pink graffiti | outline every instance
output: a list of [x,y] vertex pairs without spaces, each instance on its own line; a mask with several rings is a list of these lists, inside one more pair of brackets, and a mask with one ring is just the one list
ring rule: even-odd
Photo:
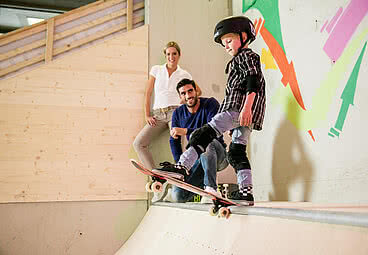
[[360,23],[368,11],[368,0],[351,0],[351,1],[343,13],[326,42],[323,48],[326,53],[330,58],[331,60],[335,61],[341,56],[342,52],[353,34]]
[[342,13],[343,12],[343,8],[341,6],[337,12],[334,17],[329,24],[326,29],[326,30],[329,34],[336,23],[338,19]]
[[322,33],[324,29],[328,23],[328,19],[324,24],[320,31]]

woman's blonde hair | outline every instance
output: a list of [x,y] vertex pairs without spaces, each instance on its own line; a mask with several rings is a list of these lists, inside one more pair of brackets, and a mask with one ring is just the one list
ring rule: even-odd
[[171,41],[167,43],[163,50],[163,52],[166,56],[166,50],[171,47],[174,47],[178,52],[180,57],[181,53],[181,51],[179,46],[176,42],[172,41]]

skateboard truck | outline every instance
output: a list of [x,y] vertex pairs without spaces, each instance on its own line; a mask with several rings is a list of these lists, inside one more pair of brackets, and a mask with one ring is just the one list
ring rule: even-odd
[[167,181],[166,180],[159,178],[155,176],[153,176],[151,177],[152,181],[150,181],[146,184],[145,188],[147,192],[162,192],[163,188],[163,184]]
[[218,217],[223,218],[229,219],[231,212],[229,208],[226,207],[229,206],[225,204],[220,201],[216,200],[218,199],[214,199],[212,200],[214,205],[211,208],[210,206],[209,213],[213,216],[218,215]]

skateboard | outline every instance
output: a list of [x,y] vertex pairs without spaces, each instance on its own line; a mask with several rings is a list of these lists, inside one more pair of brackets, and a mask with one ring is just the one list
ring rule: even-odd
[[244,202],[238,203],[214,194],[208,192],[202,189],[170,176],[163,174],[156,173],[146,168],[140,163],[133,159],[130,159],[131,163],[143,174],[151,176],[152,181],[148,182],[146,185],[146,190],[149,192],[161,192],[163,185],[166,181],[171,184],[199,195],[208,197],[212,199],[213,205],[209,210],[210,215],[214,216],[217,215],[223,218],[229,218],[231,212],[228,206],[250,206],[254,203]]

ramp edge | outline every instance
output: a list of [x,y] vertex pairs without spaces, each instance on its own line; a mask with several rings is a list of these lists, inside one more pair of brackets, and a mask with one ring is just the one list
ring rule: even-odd
[[[280,218],[314,222],[325,223],[330,224],[351,226],[368,228],[368,213],[345,212],[314,210],[291,208],[261,207],[263,206],[245,207],[236,207],[232,206],[228,208],[230,208],[233,214],[244,215],[248,215],[272,217],[276,217]],[[170,207],[179,208],[189,210],[204,211],[208,211],[212,205],[208,204],[190,203],[178,203],[158,202],[150,206],[155,206]]]

